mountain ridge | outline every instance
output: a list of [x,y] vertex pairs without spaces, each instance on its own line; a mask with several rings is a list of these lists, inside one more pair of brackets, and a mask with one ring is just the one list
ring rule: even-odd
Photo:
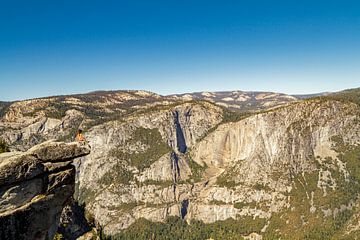
[[[104,97],[103,92],[95,96],[69,97],[41,100],[31,100],[13,104],[0,120],[0,136],[14,149],[27,149],[52,137],[70,142],[78,128],[83,128],[93,151],[77,166],[75,199],[85,207],[85,215],[96,231],[109,239],[150,239],[154,233],[160,239],[166,239],[160,232],[165,232],[174,238],[193,239],[219,238],[242,239],[251,235],[261,239],[342,239],[358,236],[360,227],[355,224],[359,207],[360,179],[357,170],[360,164],[360,89],[352,89],[333,94],[302,100],[296,100],[263,109],[259,107],[267,97],[271,99],[274,95],[254,95],[252,99],[258,98],[259,104],[252,105],[252,110],[232,111],[231,107],[222,106],[210,101],[198,99],[165,98],[147,93],[130,94],[126,92],[108,93],[108,97]],[[243,92],[231,92],[232,96],[240,96]],[[199,233],[195,238],[188,231]],[[139,228],[148,229],[142,233]]]

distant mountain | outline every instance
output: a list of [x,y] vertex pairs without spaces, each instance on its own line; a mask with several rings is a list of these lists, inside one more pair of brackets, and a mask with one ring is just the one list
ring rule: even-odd
[[186,100],[204,100],[209,101],[221,106],[228,108],[232,110],[241,111],[249,111],[262,110],[271,108],[294,102],[300,99],[294,96],[284,94],[280,93],[268,92],[256,92],[234,91],[222,91],[220,92],[199,92],[180,94],[170,95],[170,97]]
[[360,88],[356,88],[352,89],[349,89],[338,92],[333,93],[325,96],[323,96],[323,98],[328,99],[330,99],[345,102],[352,102],[356,104],[360,105]]
[[[43,98],[15,102],[6,108],[0,120],[0,136],[12,150],[26,150],[36,144],[52,139],[71,141],[79,128],[84,129],[84,134],[91,147],[91,152],[77,164],[77,178],[75,200],[85,208],[85,216],[95,229],[88,234],[99,234],[108,239],[334,239],[359,239],[360,235],[360,95],[360,89],[351,89],[336,93],[293,96],[279,93],[230,91],[226,92],[203,92],[166,96],[144,91],[102,91],[84,94]],[[71,223],[63,222],[60,228],[70,232],[78,228],[76,216]],[[6,193],[0,201],[8,201]],[[16,206],[17,198],[15,194],[14,203],[11,207]]]
[[333,94],[330,92],[324,92],[320,93],[310,94],[305,94],[291,95],[298,99],[307,99],[311,98],[325,96]]

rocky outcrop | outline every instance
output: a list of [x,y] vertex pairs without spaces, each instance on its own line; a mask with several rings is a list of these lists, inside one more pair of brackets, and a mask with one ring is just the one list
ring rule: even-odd
[[72,203],[64,207],[60,219],[60,224],[58,228],[58,234],[67,240],[74,240],[79,238],[79,237],[92,230],[91,223],[90,223],[86,220],[85,215],[84,209],[83,207],[78,205],[74,200]]
[[[209,186],[200,192],[194,201],[190,202],[188,217],[206,222],[213,222],[246,215],[268,218],[274,213],[290,207],[290,203],[287,197],[294,187],[293,177],[314,173],[318,176],[318,183],[319,188],[324,185],[324,195],[327,189],[335,190],[333,179],[330,172],[319,166],[325,162],[339,173],[347,181],[348,171],[344,163],[338,159],[338,153],[334,149],[335,143],[333,139],[339,136],[343,142],[352,145],[360,144],[360,127],[358,123],[360,119],[360,109],[354,104],[343,104],[332,101],[325,102],[315,101],[309,101],[265,113],[255,115],[238,122],[221,125],[195,146],[191,154],[194,160],[200,164],[205,165],[210,169],[214,169],[213,173],[222,183],[222,188],[217,184]],[[243,206],[237,209],[232,206],[240,202]],[[256,206],[249,207],[251,203]]]
[[72,197],[74,192],[75,178],[75,169],[72,163],[72,159],[90,154],[90,147],[84,143],[64,143],[52,141],[47,141],[30,149],[26,152],[13,152],[0,154],[0,239],[14,240],[29,239],[52,239],[57,229],[61,213],[65,205]]
[[312,101],[297,104],[269,112],[252,116],[241,121],[222,125],[197,145],[192,152],[193,159],[200,164],[224,169],[239,164],[238,173],[234,180],[251,184],[264,183],[271,180],[264,177],[276,169],[290,171],[295,174],[314,169],[312,159],[318,157],[329,157],[336,158],[337,154],[333,148],[332,138],[339,135],[346,142],[353,145],[359,144],[360,138],[359,130],[360,126],[356,124],[359,119],[359,109],[355,104],[351,105],[331,101],[327,102]]
[[[85,200],[87,211],[106,234],[113,235],[128,227],[141,217],[153,221],[163,221],[170,216],[177,216],[188,221],[197,220],[208,223],[230,219],[240,219],[244,217],[259,218],[269,220],[272,215],[291,208],[289,195],[294,188],[293,178],[301,174],[319,173],[318,185],[330,190],[331,177],[324,168],[319,167],[326,159],[331,158],[327,164],[345,176],[347,172],[345,164],[338,159],[334,147],[333,137],[339,136],[347,143],[354,145],[360,143],[359,109],[356,105],[339,103],[334,101],[308,101],[251,116],[241,121],[218,125],[220,112],[215,106],[184,104],[168,110],[136,116],[125,122],[113,122],[95,127],[87,135],[95,151],[87,157],[81,166],[79,181],[80,198]],[[117,156],[113,154],[112,148],[134,153],[126,156],[127,160],[156,145],[152,143],[148,146],[140,141],[133,142],[133,132],[140,127],[158,130],[164,140],[171,148],[170,152],[160,157],[145,169],[139,169],[130,163],[123,160],[123,155]],[[122,176],[130,172],[133,177],[126,181],[118,181],[113,169],[120,163],[125,172],[121,172]],[[104,176],[112,176],[111,181],[103,182]],[[215,129],[204,137],[211,128]],[[142,161],[148,161],[146,157]]]
[[[64,113],[65,114],[61,119],[57,119],[44,116],[44,114],[39,114],[39,116],[34,117],[24,116],[20,115],[10,121],[8,116],[15,109],[16,105],[12,105],[12,109],[3,119],[7,121],[0,121],[0,136],[14,148],[17,150],[24,151],[35,145],[50,139],[70,138],[74,138],[75,133],[73,129],[78,128],[84,119],[84,115],[80,112],[76,110],[69,110]],[[7,129],[12,129],[9,131],[5,131],[2,135],[1,132],[2,128]]]
[[[193,147],[200,138],[205,136],[208,131],[218,125],[222,119],[222,109],[209,103],[186,103],[180,105],[143,114],[135,115],[123,122],[117,121],[109,122],[92,128],[86,135],[92,147],[92,153],[86,157],[81,165],[78,177],[79,187],[79,201],[85,203],[87,212],[92,215],[98,225],[102,226],[107,233],[114,233],[129,226],[139,218],[145,218],[156,221],[163,221],[169,216],[181,216],[181,205],[177,201],[183,201],[184,192],[190,192],[191,184],[179,184],[190,180],[193,173],[189,164],[189,159],[183,152]],[[152,159],[152,155],[157,154],[157,150],[147,152],[148,149],[156,149],[156,142],[161,142],[166,148],[164,154],[155,159],[148,167],[141,169],[128,162],[130,158],[139,159],[143,162],[147,162]],[[145,142],[141,139],[148,134],[151,141]]]
[[[48,104],[45,112],[38,111],[34,107],[35,117],[30,117],[22,103],[14,104],[0,123],[0,136],[10,144],[14,141],[18,149],[27,148],[36,142],[55,137],[73,136],[70,127],[85,126],[90,121],[92,125],[85,130],[85,135],[92,148],[92,153],[80,160],[74,160],[77,169],[75,198],[85,209],[67,208],[63,219],[64,225],[63,234],[72,236],[84,233],[84,221],[77,221],[83,210],[87,219],[95,229],[83,236],[91,238],[100,233],[110,236],[115,236],[132,225],[145,219],[154,222],[165,222],[168,217],[175,216],[190,223],[198,220],[206,224],[233,224],[254,222],[255,226],[240,236],[250,239],[277,239],[281,237],[264,237],[269,232],[286,237],[296,229],[309,230],[312,224],[318,226],[327,221],[331,225],[331,217],[353,208],[360,184],[357,178],[358,161],[354,157],[360,141],[360,109],[358,105],[348,102],[319,99],[300,101],[292,97],[266,93],[250,93],[236,92],[223,94],[201,93],[200,98],[225,106],[242,103],[241,110],[273,109],[245,116],[232,113],[212,103],[201,101],[182,102],[183,96],[174,96],[170,99],[138,92],[134,93],[122,92],[111,95],[99,95],[93,102],[79,96],[65,97],[62,103],[67,104],[63,115],[57,119],[50,117],[47,111],[53,110]],[[24,175],[34,182],[43,173],[36,166],[29,163],[29,172]],[[39,185],[35,182],[27,185],[28,189],[23,199],[33,199]],[[47,164],[50,170],[68,166],[66,162],[57,162]],[[14,173],[24,171],[19,168],[9,173],[16,183],[19,176]],[[34,158],[44,158],[42,151],[31,150]],[[30,105],[42,106],[43,102],[35,100]],[[353,223],[351,230],[358,231],[359,227]],[[346,159],[344,154],[351,149],[350,157]],[[61,155],[51,159],[63,159]],[[49,100],[53,105],[59,101]],[[12,207],[4,204],[8,210]]]
[[146,91],[101,91],[85,94],[81,94],[65,96],[58,96],[26,100],[9,103],[4,103],[0,102],[0,137],[8,143],[15,150],[25,151],[35,145],[50,139],[59,139],[62,141],[74,140],[74,135],[79,128],[87,128],[112,120],[122,118],[137,111],[141,111],[159,106],[165,106],[179,102],[178,100],[162,96]]

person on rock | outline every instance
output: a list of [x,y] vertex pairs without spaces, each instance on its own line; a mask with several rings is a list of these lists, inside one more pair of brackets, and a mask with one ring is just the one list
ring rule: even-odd
[[85,142],[86,140],[83,134],[82,135],[82,131],[83,130],[79,129],[76,136],[76,141],[81,142]]

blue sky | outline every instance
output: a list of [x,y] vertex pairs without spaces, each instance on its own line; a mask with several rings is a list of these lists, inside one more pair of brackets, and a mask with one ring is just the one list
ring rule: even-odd
[[306,1],[278,0],[218,1],[177,1],[173,0],[159,1],[78,1],[74,0],[50,1],[3,1],[0,5],[0,100],[11,100],[62,94],[67,94],[110,89],[144,89],[164,94],[210,90],[261,90],[291,93],[310,93],[326,91],[333,91],[360,86],[360,3],[356,1]]

